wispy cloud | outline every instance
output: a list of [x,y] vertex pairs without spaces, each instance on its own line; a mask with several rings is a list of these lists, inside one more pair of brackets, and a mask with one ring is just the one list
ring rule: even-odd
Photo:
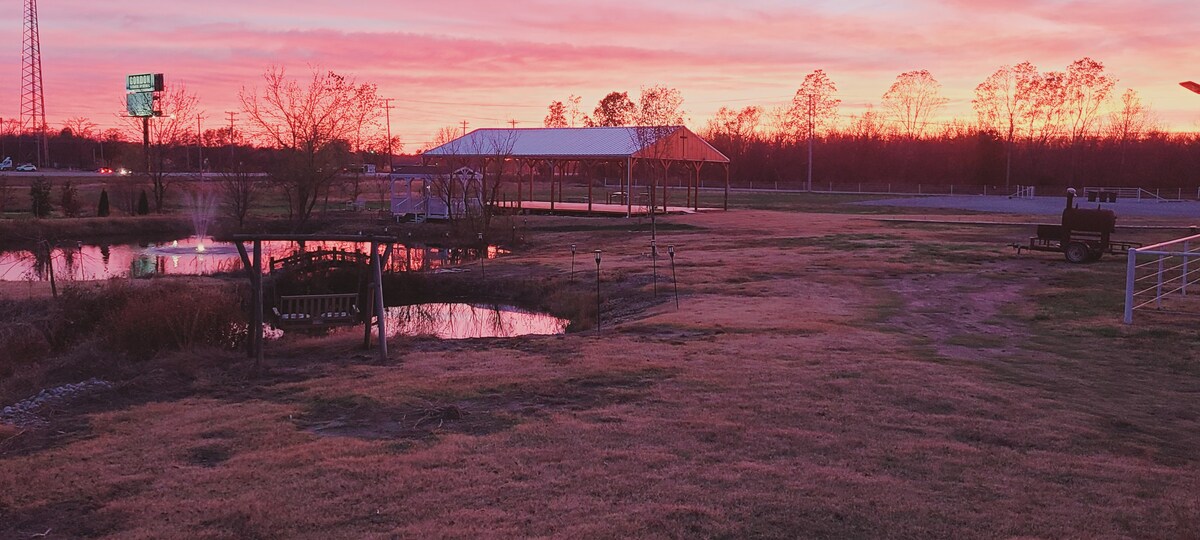
[[[1074,59],[1088,55],[1103,61],[1124,87],[1136,88],[1175,127],[1193,129],[1199,99],[1176,88],[1179,80],[1200,77],[1179,67],[1200,65],[1191,28],[1200,17],[1200,4],[1168,0],[1127,3],[1086,3],[1042,0],[875,2],[852,0],[798,3],[784,0],[755,0],[734,4],[717,0],[667,0],[637,5],[615,0],[589,2],[537,0],[514,3],[450,0],[435,2],[213,1],[160,3],[148,10],[143,2],[66,0],[40,6],[47,107],[53,123],[72,116],[90,116],[104,124],[119,107],[124,74],[163,70],[171,81],[184,82],[200,95],[203,107],[214,111],[235,110],[239,88],[257,83],[267,65],[282,65],[298,73],[317,65],[378,83],[383,94],[401,99],[395,128],[410,140],[422,139],[439,127],[468,117],[480,125],[497,125],[509,117],[528,123],[539,121],[548,102],[575,93],[592,103],[607,92],[663,82],[683,90],[692,121],[702,122],[719,106],[786,100],[808,71],[823,68],[837,81],[848,107],[877,101],[897,73],[913,69],[931,69],[953,101],[949,114],[968,117],[971,90],[1000,65],[1030,60],[1044,69],[1061,69]],[[11,24],[0,27],[0,42],[15,44],[0,53],[0,64],[15,74],[19,68],[20,29]],[[0,116],[15,116],[19,100],[18,78],[0,77]]]

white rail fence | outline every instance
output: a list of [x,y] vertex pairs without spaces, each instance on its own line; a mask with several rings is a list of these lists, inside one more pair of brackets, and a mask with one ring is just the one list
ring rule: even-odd
[[[1199,314],[1200,311],[1190,311],[1180,300],[1187,299],[1190,288],[1194,299],[1200,291],[1196,286],[1200,281],[1200,234],[1134,249],[1128,251],[1124,317],[1124,324],[1132,324],[1134,311],[1145,308]],[[1178,309],[1171,309],[1171,305],[1175,305]]]
[[[1164,201],[1168,200],[1161,196],[1158,191],[1152,192],[1142,188],[1134,187],[1084,187],[1083,195],[1087,197],[1092,193],[1096,193],[1098,196],[1103,193],[1111,194],[1119,200],[1136,200],[1140,201],[1144,199],[1158,201]],[[1177,199],[1182,199],[1182,188],[1177,191]]]
[[1036,196],[1036,186],[1022,186],[1018,185],[1015,193],[1010,196],[1010,198],[1029,199],[1034,199]]

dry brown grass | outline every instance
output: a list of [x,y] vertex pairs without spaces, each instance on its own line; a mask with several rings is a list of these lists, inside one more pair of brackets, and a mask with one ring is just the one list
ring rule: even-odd
[[[1120,260],[1073,268],[1052,255],[1016,256],[1001,246],[1026,234],[1022,229],[951,230],[882,224],[869,218],[757,211],[670,218],[696,227],[665,232],[660,242],[677,245],[682,307],[650,297],[648,249],[622,230],[531,232],[528,252],[494,264],[497,274],[544,280],[545,287],[568,286],[569,244],[604,249],[604,332],[448,343],[417,339],[397,341],[388,363],[356,350],[352,335],[269,345],[270,374],[256,379],[221,366],[236,357],[182,356],[177,363],[195,366],[187,378],[148,379],[187,387],[185,395],[157,397],[150,381],[80,409],[72,436],[26,445],[27,434],[0,433],[0,537],[24,537],[50,529],[63,536],[242,538],[415,537],[982,537],[1131,537],[1190,538],[1200,535],[1200,415],[1193,401],[1200,385],[1194,321],[1165,321],[1155,330],[1118,324]],[[591,285],[593,262],[584,257],[578,278]],[[555,228],[578,221],[550,218],[535,223]]]

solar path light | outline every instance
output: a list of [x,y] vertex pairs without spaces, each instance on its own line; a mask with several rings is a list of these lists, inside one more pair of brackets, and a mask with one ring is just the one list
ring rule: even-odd
[[570,244],[571,254],[571,267],[570,280],[573,282],[575,278],[575,259],[577,248],[576,244]]

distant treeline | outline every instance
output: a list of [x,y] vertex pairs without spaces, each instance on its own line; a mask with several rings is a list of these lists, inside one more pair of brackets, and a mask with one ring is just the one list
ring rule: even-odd
[[[1081,185],[1195,189],[1200,183],[1200,135],[1153,132],[1132,140],[1104,137],[1087,138],[1073,144],[1066,140],[1013,143],[1010,156],[1004,140],[992,132],[963,129],[917,139],[836,132],[816,139],[813,146],[813,188],[822,189],[829,183],[840,185],[893,183],[897,184],[1014,186],[1019,185],[1048,186]],[[710,130],[702,135],[731,159],[731,174],[734,185],[779,183],[781,187],[804,187],[807,176],[808,141],[779,141],[763,136],[744,139]],[[1011,163],[1011,171],[1006,182],[1007,165]]]

